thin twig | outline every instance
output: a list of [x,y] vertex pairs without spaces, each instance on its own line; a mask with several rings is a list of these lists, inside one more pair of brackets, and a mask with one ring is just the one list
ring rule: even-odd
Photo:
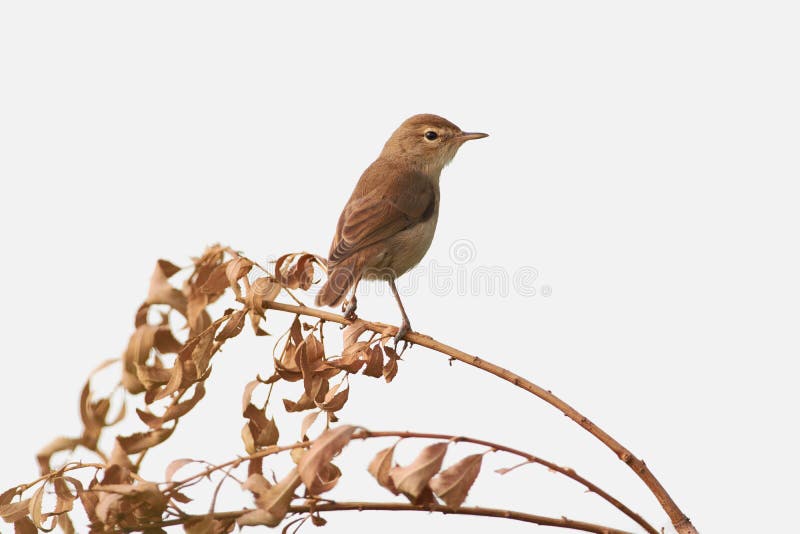
[[[631,534],[630,532],[592,523],[569,519],[565,517],[557,518],[502,509],[475,507],[463,507],[452,509],[442,505],[418,505],[403,503],[364,502],[336,502],[332,503],[318,503],[289,506],[289,513],[307,513],[313,511],[325,512],[340,511],[404,511],[435,512],[446,514],[491,517],[508,519],[546,526],[571,529],[599,534]],[[143,526],[143,528],[159,528],[183,524],[188,520],[207,516],[190,516],[185,518],[170,520]],[[211,514],[214,519],[231,519],[239,517],[253,510],[244,509],[235,511]]]
[[387,431],[371,432],[366,429],[352,436],[359,439],[383,437],[416,438],[438,439],[476,444],[488,447],[493,450],[506,452],[526,459],[528,463],[537,463],[580,483],[585,486],[587,490],[596,494],[611,504],[637,523],[650,534],[659,534],[659,532],[643,518],[621,502],[593,483],[580,475],[570,468],[560,466],[554,463],[523,451],[488,441],[461,436],[456,436],[443,434],[402,431]]
[[[408,342],[425,347],[490,373],[511,383],[533,394],[559,410],[594,436],[615,453],[617,457],[632,469],[656,497],[679,534],[698,534],[689,518],[680,509],[663,486],[644,463],[615,439],[574,408],[551,392],[504,368],[436,340],[429,336],[414,332],[408,332],[405,337]],[[265,300],[262,305],[266,309],[270,309],[315,317],[340,324],[346,325],[354,322],[337,314],[305,306],[300,306]],[[375,322],[363,321],[365,329],[393,336],[398,330],[396,326]]]

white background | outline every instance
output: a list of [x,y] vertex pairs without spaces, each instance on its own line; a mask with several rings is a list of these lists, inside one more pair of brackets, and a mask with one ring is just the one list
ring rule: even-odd
[[[289,9],[264,3],[146,2],[5,2],[0,10],[0,162],[3,250],[0,317],[3,345],[0,404],[3,408],[0,490],[36,477],[34,452],[55,436],[79,431],[77,396],[87,373],[102,360],[122,353],[157,257],[184,265],[208,244],[222,241],[261,261],[291,251],[326,252],[338,214],[360,172],[374,159],[391,131],[407,116],[421,112],[440,113],[466,130],[488,131],[492,137],[466,145],[442,175],[442,205],[437,236],[424,263],[466,268],[538,269],[535,297],[485,290],[438,294],[423,282],[405,301],[415,328],[524,375],[570,402],[646,461],[701,532],[786,532],[797,503],[797,373],[800,282],[798,187],[800,124],[797,11],[792,2],[567,2],[499,4],[457,2],[378,4],[311,3]],[[661,527],[670,523],[644,485],[603,446],[555,410],[505,382],[417,347],[408,353],[392,385],[357,376],[342,420],[375,429],[409,429],[470,435],[508,444],[573,467]],[[191,456],[220,462],[241,452],[240,390],[257,373],[270,374],[272,341],[245,333],[216,358],[207,397],[169,442],[149,455],[144,475],[159,480],[169,459]],[[637,526],[581,487],[532,465],[501,477],[491,471],[515,460],[491,455],[467,502],[594,521],[632,530]],[[458,530],[469,532],[528,532],[532,527],[507,521],[405,513],[329,513],[327,532]],[[391,500],[365,473],[366,463],[388,441],[355,445],[339,460],[346,474],[334,496],[343,500]],[[391,298],[366,287],[359,312],[366,318],[396,323],[400,317]],[[468,239],[476,255],[460,267],[451,258],[451,244]],[[230,483],[219,508],[246,506],[250,499]],[[399,459],[408,463],[422,444],[402,444]],[[274,405],[282,429],[298,424]],[[448,463],[472,449],[453,446]],[[297,430],[285,430],[281,441],[293,442]],[[142,428],[133,417],[120,432]],[[282,322],[275,319],[267,328],[279,334]]]

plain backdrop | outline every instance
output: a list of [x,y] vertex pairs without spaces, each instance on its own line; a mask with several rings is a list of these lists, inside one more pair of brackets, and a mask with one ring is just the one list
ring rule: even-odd
[[[701,532],[786,532],[797,503],[797,433],[800,276],[798,188],[800,131],[799,12],[794,2],[436,2],[373,3],[147,2],[4,2],[0,8],[0,171],[3,250],[0,319],[2,337],[0,490],[37,477],[34,453],[55,436],[79,432],[78,395],[87,374],[102,360],[122,354],[157,258],[185,265],[208,244],[222,241],[262,262],[291,251],[326,253],[337,217],[356,180],[400,121],[417,112],[438,113],[467,130],[487,131],[491,137],[465,145],[442,177],[442,204],[436,240],[404,293],[414,328],[513,370],[563,397],[645,460]],[[634,474],[591,436],[543,402],[487,374],[418,347],[408,351],[393,384],[356,376],[341,420],[372,428],[453,433],[494,440],[575,468],[657,525],[672,529],[656,501]],[[221,462],[241,453],[241,388],[258,373],[271,374],[272,339],[245,333],[216,358],[207,396],[168,443],[148,455],[143,475],[159,481],[169,460],[187,456]],[[636,524],[578,485],[532,465],[502,477],[492,472],[516,460],[490,455],[466,503],[589,520],[636,531]],[[508,521],[415,513],[329,512],[326,532],[405,531],[522,532],[547,529]],[[366,464],[388,442],[355,444],[339,460],[345,474],[333,497],[342,500],[394,500],[366,474]],[[366,284],[358,311],[366,318],[397,324],[400,315],[385,289]],[[249,496],[229,482],[217,509],[250,505]],[[298,421],[273,405],[285,443],[296,440]],[[403,443],[398,460],[408,463],[423,444]],[[452,446],[447,464],[475,449]],[[142,429],[134,415],[119,432]],[[116,374],[111,370],[97,388],[111,388]],[[286,323],[274,318],[268,329],[278,335]],[[296,397],[299,390],[288,387],[275,395]]]

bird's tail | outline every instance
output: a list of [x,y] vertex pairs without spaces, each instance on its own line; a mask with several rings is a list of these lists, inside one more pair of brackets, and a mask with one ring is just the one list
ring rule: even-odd
[[356,256],[338,264],[329,271],[327,280],[316,297],[315,301],[317,306],[338,306],[344,299],[347,293],[356,282],[359,274],[362,262]]

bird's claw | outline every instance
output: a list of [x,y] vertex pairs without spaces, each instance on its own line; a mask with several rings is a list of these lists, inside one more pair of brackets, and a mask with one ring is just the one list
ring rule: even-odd
[[347,304],[342,308],[344,317],[349,320],[353,320],[357,319],[355,312],[357,308],[357,301],[354,295]]
[[[413,344],[404,339],[406,334],[411,331],[411,327],[408,322],[404,321],[400,326],[397,333],[394,337],[394,341],[395,349],[398,355],[402,355],[405,350],[410,346],[413,346]],[[403,341],[403,349],[398,349],[399,341]]]

